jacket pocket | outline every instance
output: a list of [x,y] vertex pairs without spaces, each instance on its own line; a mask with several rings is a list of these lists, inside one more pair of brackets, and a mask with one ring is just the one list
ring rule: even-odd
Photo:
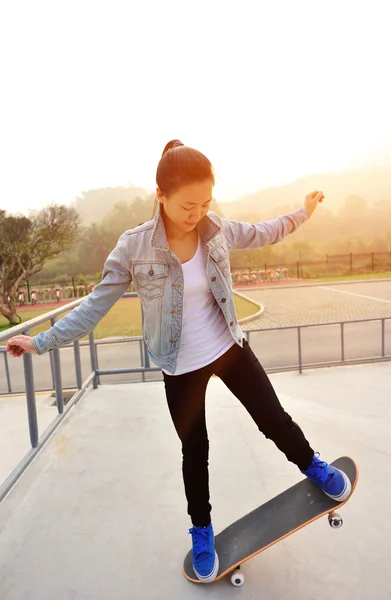
[[230,262],[229,257],[229,251],[226,243],[224,242],[214,247],[210,252],[210,256],[225,276],[226,278],[230,278],[231,274]]
[[156,263],[152,262],[150,263],[133,263],[133,270],[137,292],[147,299],[154,299],[162,296],[164,292],[164,288],[168,274],[168,265],[161,263]]

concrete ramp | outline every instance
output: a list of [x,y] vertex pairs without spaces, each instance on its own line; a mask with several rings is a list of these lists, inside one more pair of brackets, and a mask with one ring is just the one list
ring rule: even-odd
[[[182,480],[180,443],[170,420],[162,382],[108,385],[87,393],[68,415],[56,433],[0,506],[0,600],[153,600],[192,599],[343,600],[390,600],[391,519],[389,511],[391,479],[391,362],[368,365],[341,367],[295,373],[274,374],[270,378],[285,408],[301,426],[313,447],[328,461],[345,454],[353,456],[360,469],[360,479],[354,496],[341,510],[345,525],[339,530],[331,530],[326,518],[314,523],[246,563],[243,568],[246,581],[242,588],[233,588],[228,579],[208,586],[190,584],[182,575],[182,562],[191,542]],[[210,442],[210,480],[214,527],[216,532],[303,477],[259,431],[245,410],[218,379],[213,378],[208,386],[207,417]]]

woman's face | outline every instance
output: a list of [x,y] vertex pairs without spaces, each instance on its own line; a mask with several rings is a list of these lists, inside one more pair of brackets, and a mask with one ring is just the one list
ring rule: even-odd
[[205,182],[182,186],[179,190],[168,197],[164,196],[161,191],[157,187],[157,196],[164,208],[164,214],[175,227],[183,233],[190,232],[196,227],[198,223],[206,214],[209,210],[213,191],[213,184],[210,180]]

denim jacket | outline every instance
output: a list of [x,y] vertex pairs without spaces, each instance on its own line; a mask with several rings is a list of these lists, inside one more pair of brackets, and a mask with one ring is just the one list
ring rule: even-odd
[[[105,262],[101,281],[79,306],[75,308],[46,331],[39,334],[33,338],[33,345],[39,355],[82,337],[93,330],[97,324],[128,288],[132,281],[142,305],[144,315],[143,334],[150,356],[156,365],[174,375],[181,339],[183,304],[183,271],[179,260],[169,247],[159,204],[153,219],[133,229],[124,232]],[[263,223],[251,224],[225,219],[210,211],[197,225],[198,232],[205,249],[206,270],[211,290],[224,316],[233,339],[238,345],[243,346],[243,333],[237,321],[234,304],[229,255],[230,250],[261,247],[279,242],[309,218],[307,210],[303,207],[291,213]],[[213,335],[212,331],[204,335]]]

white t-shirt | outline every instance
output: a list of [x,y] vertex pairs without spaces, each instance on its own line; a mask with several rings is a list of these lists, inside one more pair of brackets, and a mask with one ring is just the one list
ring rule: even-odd
[[235,343],[230,332],[223,314],[216,301],[210,288],[206,272],[205,253],[203,246],[199,237],[197,251],[191,260],[182,264],[184,280],[183,299],[183,314],[181,340],[176,369],[174,375],[178,375],[199,369],[211,363],[222,355]]

